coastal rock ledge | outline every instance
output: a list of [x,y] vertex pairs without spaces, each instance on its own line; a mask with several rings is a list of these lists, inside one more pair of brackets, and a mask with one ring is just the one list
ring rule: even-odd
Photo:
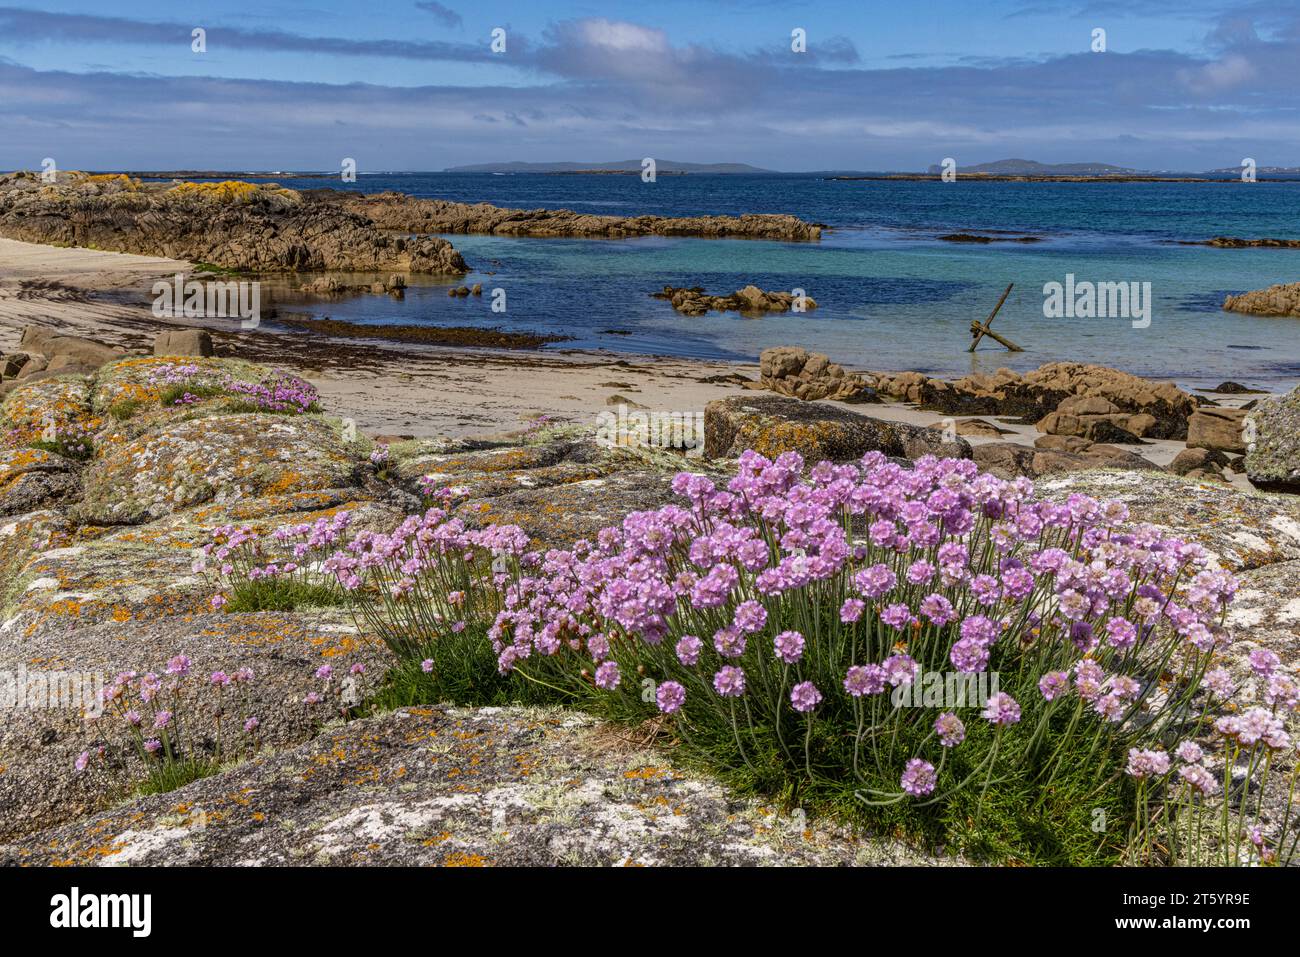
[[394,236],[360,215],[275,185],[240,182],[150,183],[120,175],[59,174],[57,183],[43,183],[36,174],[21,172],[0,176],[0,236],[27,242],[74,246],[208,263],[229,269],[257,271],[304,271],[311,270],[464,274],[469,269],[452,244],[440,238]]
[[361,195],[332,190],[311,191],[312,198],[335,203],[370,220],[381,228],[411,233],[452,233],[547,237],[623,238],[641,236],[682,236],[810,241],[819,240],[823,226],[784,214],[714,215],[676,218],[647,215],[628,217],[586,214],[564,209],[519,209],[499,207],[484,203],[469,204],[433,199],[419,199],[395,192]]

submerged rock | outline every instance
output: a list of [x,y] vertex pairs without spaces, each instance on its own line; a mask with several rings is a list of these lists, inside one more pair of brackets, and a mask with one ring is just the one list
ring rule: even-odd
[[701,287],[679,288],[667,286],[660,292],[650,294],[654,298],[668,300],[676,311],[688,316],[701,316],[711,311],[733,311],[748,314],[759,314],[769,312],[806,312],[817,308],[817,302],[807,295],[800,296],[782,291],[764,291],[753,285],[748,285],[728,296],[709,295]]

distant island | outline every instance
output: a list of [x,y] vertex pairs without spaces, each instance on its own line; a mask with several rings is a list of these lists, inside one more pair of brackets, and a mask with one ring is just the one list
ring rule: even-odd
[[[957,174],[975,174],[1029,176],[1108,176],[1140,174],[1144,171],[1102,163],[1069,163],[1047,164],[1031,160],[1011,158],[987,163],[956,167]],[[935,164],[926,171],[931,174],[943,173],[943,166]]]
[[[1288,175],[1293,176],[1300,175],[1300,166],[1283,167],[1279,166],[1256,166],[1256,174],[1279,175]],[[1242,166],[1236,166],[1216,169],[1207,171],[1211,174],[1238,175],[1242,172]]]
[[[963,179],[990,182],[1095,182],[1232,183],[1240,181],[1241,166],[1222,167],[1201,172],[1170,170],[1145,170],[1098,162],[1045,163],[1021,158],[1011,158],[956,167],[954,173]],[[938,179],[945,172],[941,164],[931,164],[925,171],[832,169],[786,172],[740,163],[693,163],[664,159],[655,161],[656,175],[758,175],[816,177],[831,181],[925,181]],[[440,171],[445,174],[641,175],[643,159],[598,163],[569,161],[485,163],[450,167]],[[333,179],[341,175],[336,171],[272,170],[266,171],[183,170],[113,171],[144,180],[241,180]],[[1255,171],[1260,181],[1287,182],[1300,178],[1300,166],[1257,166]],[[358,171],[358,176],[387,176],[417,175],[421,171]]]
[[[444,172],[457,173],[641,173],[643,160],[632,159],[605,163],[577,162],[524,162],[520,161],[469,165],[447,168]],[[763,174],[775,171],[740,163],[699,164],[655,159],[656,173],[739,174]]]

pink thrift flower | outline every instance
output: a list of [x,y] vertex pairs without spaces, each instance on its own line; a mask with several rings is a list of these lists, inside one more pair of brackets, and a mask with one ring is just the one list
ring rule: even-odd
[[933,765],[919,758],[913,758],[908,761],[900,782],[902,788],[907,794],[918,797],[932,793],[935,787],[937,776]]
[[619,686],[621,678],[617,663],[613,661],[606,661],[595,670],[595,685],[605,691],[612,691]]
[[656,702],[661,712],[671,714],[679,710],[684,702],[686,695],[685,690],[682,685],[674,681],[667,681],[660,684],[656,692]]
[[822,694],[810,680],[795,685],[790,694],[791,703],[795,710],[805,713],[812,711],[822,700]]

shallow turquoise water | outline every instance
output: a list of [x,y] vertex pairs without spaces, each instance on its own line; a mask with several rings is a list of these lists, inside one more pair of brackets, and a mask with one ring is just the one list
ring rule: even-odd
[[[506,290],[507,313],[492,313],[489,298],[450,299],[443,284],[415,285],[402,302],[368,296],[312,310],[356,322],[496,326],[572,336],[564,346],[656,354],[751,359],[765,346],[797,343],[857,368],[918,370],[950,376],[1007,365],[1021,370],[1059,359],[1096,362],[1197,387],[1229,379],[1277,388],[1300,382],[1300,319],[1256,318],[1221,311],[1224,294],[1300,280],[1300,250],[1218,249],[1176,243],[1219,235],[1300,238],[1300,183],[1214,184],[1068,184],[833,182],[813,177],[663,177],[654,185],[632,177],[413,174],[362,179],[356,187],[528,207],[566,207],[604,213],[790,212],[835,226],[817,243],[651,238],[626,240],[516,239],[488,236],[448,236],[476,271],[463,281]],[[649,294],[670,283],[726,294],[751,281],[764,289],[804,289],[821,307],[805,315],[683,317]],[[1153,302],[1149,328],[1135,328],[1127,318],[1045,318],[1043,284],[1064,281],[1070,272],[1080,281],[1150,283]],[[994,326],[1027,350],[1012,355],[991,344],[970,357],[968,323],[987,314],[1009,281],[1016,285]],[[1041,236],[1039,243],[968,246],[937,241],[944,231],[1004,230]],[[302,179],[285,184],[314,189],[322,182]]]

